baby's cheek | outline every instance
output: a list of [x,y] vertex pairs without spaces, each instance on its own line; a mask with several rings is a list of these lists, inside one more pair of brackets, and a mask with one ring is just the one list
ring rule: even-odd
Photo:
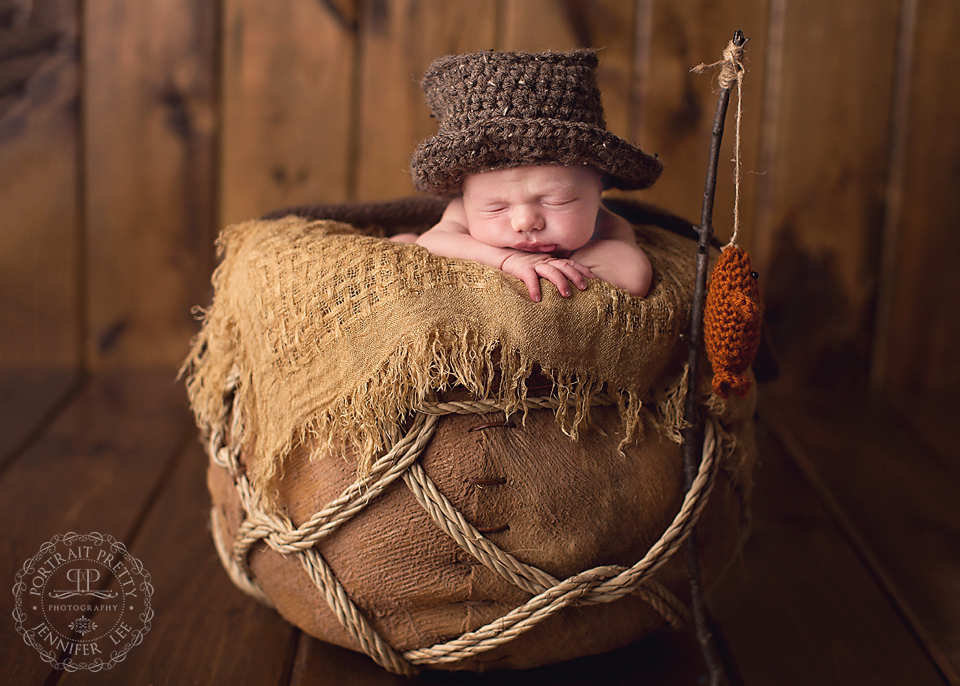
[[564,247],[570,250],[575,250],[585,245],[592,239],[595,232],[596,224],[595,218],[582,213],[578,213],[564,217],[562,222],[558,222],[559,229]]
[[506,233],[501,225],[504,222],[490,219],[486,219],[468,224],[468,230],[471,236],[480,242],[489,245],[497,247],[504,247],[505,243],[503,238]]

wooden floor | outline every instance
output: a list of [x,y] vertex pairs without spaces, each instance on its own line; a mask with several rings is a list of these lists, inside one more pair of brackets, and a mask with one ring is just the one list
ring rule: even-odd
[[[13,629],[11,592],[0,593],[0,683],[21,686],[92,684],[485,684],[702,684],[703,671],[691,632],[660,632],[637,645],[610,654],[528,672],[486,675],[431,674],[410,680],[386,673],[367,658],[308,638],[234,588],[220,566],[209,535],[205,464],[182,388],[169,372],[135,373],[80,379],[69,373],[38,371],[0,374],[0,582],[12,588],[17,569],[54,535],[71,531],[108,533],[123,541],[152,575],[155,616],[150,633],[116,668],[98,673],[52,671]],[[956,398],[878,398],[863,394],[797,398],[764,386],[759,411],[761,462],[758,470],[753,533],[741,557],[709,597],[733,685],[960,685],[960,438],[952,430],[958,405]]]

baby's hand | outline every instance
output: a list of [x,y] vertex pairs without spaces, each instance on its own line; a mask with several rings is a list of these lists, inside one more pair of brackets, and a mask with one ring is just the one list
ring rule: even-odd
[[592,271],[587,267],[571,259],[557,258],[549,254],[531,253],[516,251],[507,257],[500,266],[501,270],[522,280],[527,287],[532,300],[538,303],[541,299],[541,292],[539,282],[540,277],[545,278],[555,285],[564,298],[572,294],[569,284],[573,283],[579,290],[584,290],[587,286],[586,278],[595,278]]

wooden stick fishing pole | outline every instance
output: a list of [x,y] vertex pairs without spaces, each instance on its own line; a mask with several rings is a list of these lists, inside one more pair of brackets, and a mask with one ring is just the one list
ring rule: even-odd
[[[699,359],[703,336],[703,317],[709,257],[710,238],[713,232],[712,219],[717,177],[717,168],[726,115],[732,87],[738,77],[737,70],[743,69],[739,58],[747,40],[738,29],[724,53],[724,59],[713,65],[702,65],[693,71],[701,71],[717,66],[721,66],[720,89],[713,128],[702,208],[696,262],[696,279],[691,314],[691,322],[688,340],[688,380],[685,404],[684,457],[685,490],[689,490],[697,474],[702,456],[703,424],[697,408],[697,392]],[[710,627],[701,582],[696,532],[695,528],[685,541],[692,605],[697,636],[709,673],[709,686],[720,686],[726,676]]]

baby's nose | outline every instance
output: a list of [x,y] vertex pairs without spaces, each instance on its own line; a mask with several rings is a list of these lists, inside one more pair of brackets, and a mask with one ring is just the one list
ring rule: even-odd
[[542,229],[544,225],[542,217],[534,208],[526,205],[518,205],[513,208],[511,215],[511,220],[513,229],[518,232],[524,232]]

